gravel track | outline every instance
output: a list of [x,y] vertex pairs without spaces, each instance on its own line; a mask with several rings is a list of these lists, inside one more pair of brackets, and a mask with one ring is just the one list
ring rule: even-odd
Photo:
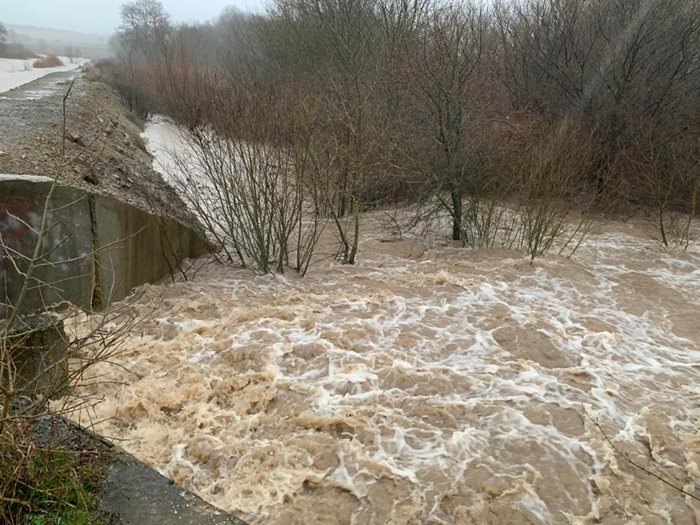
[[[0,173],[43,175],[53,177],[87,190],[111,196],[144,209],[173,218],[191,226],[194,222],[175,193],[152,168],[152,161],[140,136],[141,124],[124,106],[113,90],[102,83],[89,80],[82,70],[52,74],[0,95]],[[74,85],[66,104],[66,126],[65,157],[62,163],[62,99],[73,81]],[[69,165],[61,170],[61,163]]]

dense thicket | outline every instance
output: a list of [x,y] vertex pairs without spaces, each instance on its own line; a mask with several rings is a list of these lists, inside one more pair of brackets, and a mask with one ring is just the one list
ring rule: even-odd
[[[229,9],[214,23],[175,26],[156,0],[137,0],[123,6],[123,24],[115,41],[119,57],[109,74],[133,108],[145,115],[160,111],[193,129],[205,125],[240,139],[258,139],[306,153],[306,165],[326,188],[323,206],[334,218],[349,217],[377,204],[404,201],[435,204],[452,217],[452,237],[477,245],[484,199],[552,201],[566,207],[610,206],[651,208],[660,216],[662,236],[664,214],[679,211],[694,213],[700,185],[700,2],[696,0],[507,0],[492,2],[425,0],[272,0],[265,15],[248,15]],[[354,257],[351,240],[345,259]]]

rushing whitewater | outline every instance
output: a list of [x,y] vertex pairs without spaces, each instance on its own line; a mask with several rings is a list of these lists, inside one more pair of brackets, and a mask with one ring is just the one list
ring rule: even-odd
[[261,276],[208,263],[189,281],[141,287],[128,306],[151,317],[130,339],[114,362],[92,369],[98,383],[83,387],[83,393],[103,400],[93,408],[74,412],[73,418],[118,441],[123,447],[182,486],[254,524],[517,524],[521,523],[688,524],[700,522],[700,504],[630,464],[620,453],[686,491],[700,497],[700,250],[667,254],[649,240],[639,225],[606,223],[590,236],[572,260],[548,255],[531,264],[522,254],[504,250],[470,251],[389,237],[380,213],[366,215],[360,266],[318,265],[303,280],[293,276]]

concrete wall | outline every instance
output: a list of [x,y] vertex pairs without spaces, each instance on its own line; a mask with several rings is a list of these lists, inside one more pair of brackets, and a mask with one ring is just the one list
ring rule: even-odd
[[[36,312],[60,301],[67,301],[84,308],[101,307],[124,298],[134,287],[147,282],[154,282],[177,270],[177,265],[185,258],[199,256],[207,252],[207,244],[197,233],[176,221],[155,216],[140,209],[108,197],[92,194],[67,186],[55,186],[49,204],[48,223],[51,227],[44,239],[43,258],[35,273],[37,280],[21,309],[22,313]],[[45,201],[52,186],[51,179],[32,176],[0,176],[0,235],[6,247],[0,247],[0,304],[0,319],[8,316],[10,306],[16,304],[22,280],[17,270],[26,271],[27,262],[23,258],[31,255],[36,245]]]
[[[10,357],[15,368],[13,379],[14,388],[23,395],[33,395],[40,394],[52,398],[64,396],[69,385],[69,357],[66,351],[68,339],[62,321],[48,314],[21,316],[6,340]],[[3,385],[7,387],[7,370],[3,370],[0,379]]]

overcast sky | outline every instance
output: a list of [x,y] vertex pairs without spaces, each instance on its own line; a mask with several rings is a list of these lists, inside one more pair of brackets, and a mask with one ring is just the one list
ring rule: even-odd
[[[16,1],[0,0],[0,21],[12,24],[30,25],[90,33],[109,34],[119,25],[119,9],[124,0],[22,0]],[[227,6],[233,5],[244,11],[261,11],[265,0],[160,0],[176,22],[209,20],[217,16]]]

